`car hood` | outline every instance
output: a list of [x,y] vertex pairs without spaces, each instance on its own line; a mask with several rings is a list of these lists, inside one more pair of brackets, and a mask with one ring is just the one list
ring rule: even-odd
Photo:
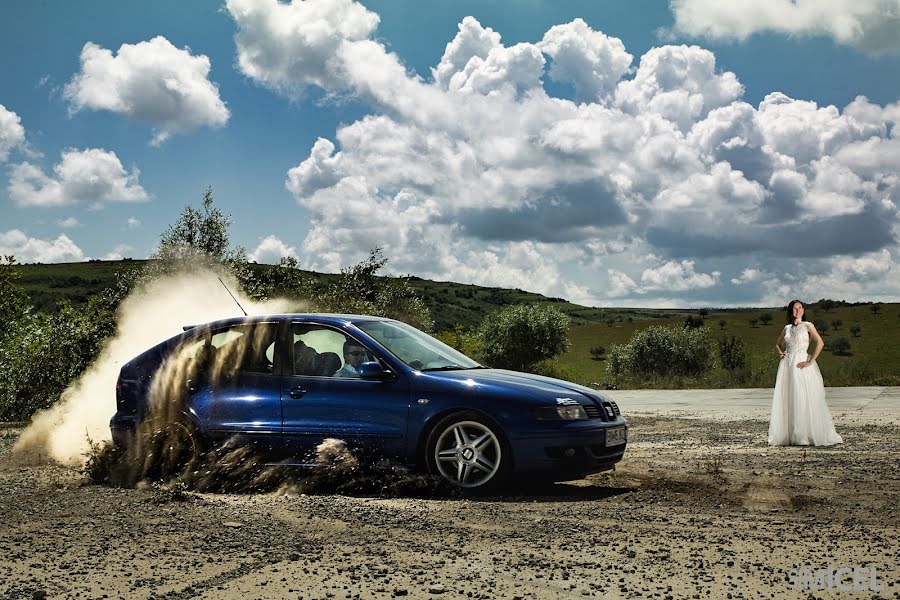
[[438,375],[442,379],[456,380],[476,383],[475,392],[480,395],[488,393],[501,393],[511,391],[554,404],[559,404],[556,398],[568,398],[581,404],[592,405],[598,401],[607,399],[603,395],[592,389],[572,383],[548,377],[514,371],[495,369],[471,369],[467,370],[431,372],[428,375]]

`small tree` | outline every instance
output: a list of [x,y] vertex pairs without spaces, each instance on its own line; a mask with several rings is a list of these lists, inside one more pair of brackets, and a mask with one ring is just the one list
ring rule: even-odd
[[340,312],[377,315],[401,320],[427,332],[432,328],[432,322],[428,308],[412,287],[407,277],[395,277],[379,274],[388,262],[381,249],[377,247],[370,252],[368,257],[356,265],[343,269],[338,277],[321,287],[310,292],[316,312]]
[[746,354],[745,345],[741,337],[731,336],[730,338],[724,337],[718,339],[718,354],[721,366],[733,374],[735,371],[744,367],[746,363]]
[[704,317],[708,316],[709,312],[709,310],[705,308],[702,308],[698,310],[698,314],[699,316]]
[[525,370],[535,363],[552,358],[567,350],[569,346],[568,333],[570,321],[566,315],[554,307],[538,305],[511,305],[487,316],[477,331],[477,336],[482,344],[479,358],[487,364],[494,367],[521,370]]
[[688,315],[684,322],[684,328],[696,328],[704,326],[704,319],[699,316],[695,317],[691,315]]
[[851,348],[850,342],[844,337],[840,337],[830,343],[830,348],[834,354],[844,356],[848,355]]
[[615,319],[609,318],[605,321],[608,327],[612,327],[615,322],[614,320]]
[[764,313],[759,316],[760,320],[764,326],[767,326],[773,319],[773,317],[771,313]]
[[212,188],[208,187],[204,194],[201,208],[197,209],[187,205],[177,220],[161,235],[158,247],[153,257],[159,259],[187,259],[206,258],[218,261],[223,261],[235,258],[243,249],[231,249],[228,230],[233,221],[231,217],[215,206]]
[[828,327],[828,323],[823,319],[816,319],[812,322],[821,335],[827,335]]
[[840,319],[834,319],[831,321],[831,325],[832,329],[836,331],[839,330],[842,325],[842,320]]
[[880,312],[881,308],[880,304],[874,304],[870,306],[870,309],[873,314],[874,315],[878,315]]
[[861,326],[858,324],[854,324],[849,329],[853,337],[858,337],[861,333]]
[[720,330],[724,330],[725,327],[727,323],[723,318],[721,321],[720,319],[718,323],[720,327]]
[[592,357],[592,360],[603,360],[603,356],[606,352],[606,348],[600,345],[590,347],[590,353]]
[[758,319],[754,318],[752,318],[749,320],[749,324],[750,322],[752,328],[756,328],[757,322],[758,324]]

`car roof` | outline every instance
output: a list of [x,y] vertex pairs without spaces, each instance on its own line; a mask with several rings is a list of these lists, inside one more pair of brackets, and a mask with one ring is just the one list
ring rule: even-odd
[[321,323],[336,325],[350,323],[378,321],[393,321],[393,319],[382,317],[366,315],[323,313],[286,313],[280,314],[249,315],[216,320],[210,322],[183,326],[186,331],[197,327],[212,327],[252,322],[277,321],[301,319],[306,320],[311,320]]

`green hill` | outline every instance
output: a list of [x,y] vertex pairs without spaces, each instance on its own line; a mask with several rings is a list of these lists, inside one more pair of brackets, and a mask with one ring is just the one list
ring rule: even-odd
[[[671,316],[673,311],[634,309],[599,309],[574,304],[560,298],[551,298],[517,289],[494,288],[448,282],[437,282],[414,277],[409,280],[431,311],[437,331],[452,330],[457,324],[467,328],[476,327],[488,313],[508,305],[526,303],[549,303],[571,317],[573,325],[599,324],[611,319],[616,321],[664,318]],[[139,267],[147,261],[126,259],[121,261],[93,261],[76,263],[16,265],[22,275],[18,282],[26,289],[34,306],[40,311],[53,312],[60,301],[65,299],[76,305],[85,303],[91,295],[114,283],[116,273],[122,269]],[[309,271],[312,276],[325,279],[333,276]],[[254,265],[259,269],[272,268],[266,265]]]
[[[410,282],[427,304],[435,321],[435,331],[448,331],[459,325],[468,328],[476,327],[488,313],[508,305],[526,303],[549,303],[571,317],[571,349],[557,360],[566,372],[560,374],[580,383],[599,384],[607,381],[606,361],[594,359],[589,351],[592,347],[626,343],[634,332],[651,324],[682,324],[689,315],[696,318],[698,311],[683,309],[591,308],[517,289],[494,288],[413,278]],[[825,349],[818,360],[827,385],[900,385],[900,303],[881,304],[877,314],[870,303],[825,305],[810,303],[806,314],[811,321],[824,320],[828,325],[823,336],[827,344],[843,336],[852,344],[849,353],[837,354]],[[648,381],[644,385],[656,387],[687,385],[694,387],[767,386],[773,383],[778,362],[773,347],[785,319],[782,308],[745,308],[741,309],[708,309],[703,316],[714,337],[734,335],[744,340],[754,377],[739,383],[727,381],[727,374],[720,370],[702,381],[682,382]],[[125,260],[56,264],[36,264],[16,265],[21,274],[20,282],[38,310],[52,312],[63,298],[78,305],[114,282],[117,271],[141,266],[145,261]],[[760,318],[766,312],[772,316],[772,321],[765,325]],[[858,324],[862,331],[856,336],[849,329]],[[309,273],[325,280],[333,275]],[[838,319],[842,322],[835,330],[830,323]],[[272,268],[265,265],[254,265],[259,269]]]

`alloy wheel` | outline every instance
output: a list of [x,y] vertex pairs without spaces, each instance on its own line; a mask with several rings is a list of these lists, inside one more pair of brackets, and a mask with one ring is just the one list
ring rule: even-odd
[[502,453],[500,441],[489,427],[477,421],[461,421],[452,424],[444,430],[438,438],[434,448],[434,462],[441,476],[453,484],[466,488],[474,488],[485,485],[497,474],[501,467]]

